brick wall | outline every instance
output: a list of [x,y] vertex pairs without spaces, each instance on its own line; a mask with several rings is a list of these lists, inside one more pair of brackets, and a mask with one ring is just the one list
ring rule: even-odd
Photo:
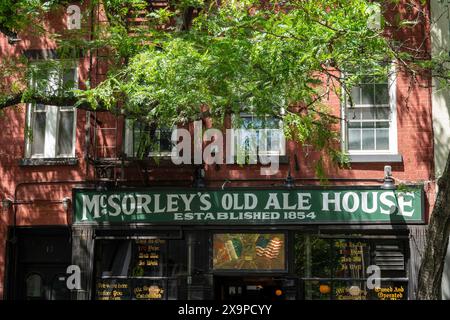
[[[19,166],[19,162],[24,156],[25,105],[8,109],[0,119],[0,199],[9,198],[30,203],[17,205],[16,222],[18,226],[41,225],[64,225],[69,223],[70,217],[58,201],[66,197],[71,197],[71,189],[76,183],[56,183],[56,181],[80,181],[92,178],[92,171],[87,171],[84,153],[86,111],[78,110],[77,115],[76,144],[76,155],[79,164],[72,166]],[[429,89],[421,87],[417,84],[411,87],[405,74],[400,72],[397,81],[398,149],[403,158],[403,164],[392,164],[394,177],[404,182],[425,182],[428,215],[431,209],[435,193],[433,167],[433,135],[431,109],[431,98]],[[266,181],[250,181],[261,177],[257,166],[222,165],[222,166],[206,166],[206,178],[210,186],[221,186],[226,179],[240,179],[244,180],[230,184],[234,186],[253,186],[281,184],[286,176],[289,168],[298,185],[302,184],[301,178],[314,178],[314,164],[319,155],[313,152],[306,158],[303,150],[298,144],[290,142],[287,147],[291,154],[296,154],[299,161],[299,171],[295,169],[294,163],[280,165],[280,172]],[[384,163],[352,164],[351,169],[339,169],[330,165],[327,170],[329,178],[361,179],[360,181],[331,181],[331,184],[375,184],[362,179],[383,179]],[[172,185],[189,185],[192,177],[193,167],[173,167],[170,163],[151,168],[150,185],[162,185],[158,180],[173,180]],[[20,35],[24,40],[13,46],[9,45],[6,38],[0,34],[0,55],[4,56],[21,55],[26,49],[55,49],[55,43],[48,39],[28,37]],[[0,298],[2,295],[4,283],[6,234],[7,226],[12,224],[14,210],[3,210],[0,215]],[[89,58],[85,57],[79,62],[81,87],[87,78]],[[335,115],[340,115],[340,99],[332,94],[329,103]],[[64,28],[64,14],[58,19],[49,20],[49,29]],[[141,177],[134,166],[127,170],[127,179],[140,181]],[[114,126],[114,117],[109,118],[102,124]],[[318,181],[303,181],[303,185],[318,184]],[[428,83],[429,79],[425,76],[421,82]]]

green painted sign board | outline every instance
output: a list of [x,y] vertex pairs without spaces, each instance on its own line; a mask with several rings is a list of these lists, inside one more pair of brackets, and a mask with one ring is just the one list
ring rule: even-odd
[[144,189],[99,191],[82,189],[74,189],[74,224],[137,223],[192,225],[212,224],[227,225],[266,224],[329,224],[356,223],[424,223],[423,190],[418,187],[411,187],[403,191],[382,190],[374,187],[368,188],[272,189],[254,189],[246,188],[219,190],[204,190],[190,189],[176,190]]

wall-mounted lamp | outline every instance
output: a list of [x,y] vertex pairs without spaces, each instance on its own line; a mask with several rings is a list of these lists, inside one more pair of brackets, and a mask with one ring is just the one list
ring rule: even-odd
[[8,198],[6,198],[1,201],[1,205],[3,209],[7,210],[12,206],[13,202],[14,201]]
[[15,34],[11,36],[8,36],[8,43],[11,45],[17,44],[16,43],[21,41],[23,39],[18,38],[17,35],[18,34]]
[[223,191],[224,189],[226,185],[226,184],[232,182],[230,180],[226,179],[222,185],[221,189],[222,188]]
[[295,187],[295,183],[294,179],[291,175],[291,171],[289,168],[288,175],[285,180],[284,186],[287,188],[293,188]]
[[392,170],[391,166],[385,166],[384,169],[384,180],[382,186],[381,184],[381,189],[386,190],[396,190],[395,181],[392,175]]
[[193,187],[199,188],[203,188],[207,186],[206,185],[204,178],[205,174],[205,172],[202,166],[197,166],[194,173]]
[[67,210],[69,207],[69,203],[70,205],[71,199],[68,197],[64,197],[62,200],[62,204],[64,209]]

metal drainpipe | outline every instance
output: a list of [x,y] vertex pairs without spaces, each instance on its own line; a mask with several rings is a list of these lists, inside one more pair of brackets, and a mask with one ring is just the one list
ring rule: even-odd
[[[306,254],[305,252],[306,258],[306,270],[305,274],[306,278],[311,278],[312,257],[311,254],[311,239],[309,235],[305,235],[305,240]],[[307,290],[306,295],[306,299],[308,300],[312,300],[311,284],[308,280],[307,284],[303,287]]]
[[193,234],[189,233],[187,236],[188,251],[187,254],[188,261],[187,262],[187,287],[188,285],[187,292],[187,300],[191,300],[192,296],[191,292],[192,290],[191,285],[192,287],[192,281],[193,265],[194,261],[193,254],[194,252],[193,247],[194,243]]

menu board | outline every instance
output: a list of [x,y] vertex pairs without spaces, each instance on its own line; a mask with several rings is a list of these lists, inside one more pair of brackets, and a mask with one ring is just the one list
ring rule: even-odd
[[112,278],[110,279],[99,279],[96,284],[96,300],[130,300],[131,296],[129,279],[122,279]]
[[166,240],[160,239],[147,239],[143,240],[136,240],[136,244],[135,261],[134,267],[132,271],[132,276],[138,277],[139,276],[158,276],[162,275],[163,261],[163,256],[165,252]]
[[244,233],[242,234],[214,234],[213,239],[213,268],[217,270],[285,270],[285,234],[266,234]]

